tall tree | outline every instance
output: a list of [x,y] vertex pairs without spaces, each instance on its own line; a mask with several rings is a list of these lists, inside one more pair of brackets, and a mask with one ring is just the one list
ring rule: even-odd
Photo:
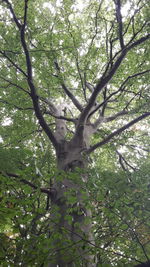
[[[149,38],[149,21],[150,13],[148,1],[144,0],[122,1],[118,0],[84,1],[70,0],[46,2],[42,0],[33,1],[29,0],[1,0],[1,28],[0,32],[1,46],[0,54],[1,64],[0,76],[1,84],[2,124],[2,178],[1,182],[5,190],[1,198],[4,211],[8,213],[8,217],[4,219],[11,229],[17,232],[12,234],[13,239],[3,234],[4,243],[2,259],[6,249],[6,244],[10,242],[8,255],[6,259],[17,266],[63,266],[102,266],[106,263],[110,265],[115,262],[115,257],[124,264],[133,261],[149,261],[148,254],[143,244],[149,242],[144,233],[149,231],[149,226],[139,219],[138,209],[136,209],[136,194],[146,192],[148,185],[146,179],[149,166],[145,165],[138,171],[139,158],[135,156],[133,161],[133,149],[143,154],[138,157],[146,157],[148,152],[147,144],[149,111]],[[144,207],[147,213],[143,216],[148,219],[148,199],[144,196],[140,208],[141,212]],[[133,245],[130,255],[124,256],[123,251],[130,247],[135,237],[140,249]],[[110,253],[114,254],[112,260],[106,255],[107,248],[111,248]],[[119,242],[117,238],[117,227],[120,223]],[[117,159],[123,170],[119,170]],[[137,184],[142,176],[143,183]],[[127,229],[127,235],[120,234]],[[107,227],[106,231],[101,234],[101,226],[103,231]],[[133,254],[138,251],[139,257]],[[129,216],[129,220],[125,218],[125,214]],[[43,255],[38,255],[41,250]],[[17,205],[21,205],[20,211]]]

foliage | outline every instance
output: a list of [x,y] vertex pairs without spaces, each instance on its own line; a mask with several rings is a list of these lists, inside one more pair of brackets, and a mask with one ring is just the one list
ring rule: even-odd
[[[69,260],[70,255],[63,251],[69,251],[75,259],[76,266],[81,266],[80,257],[75,258],[77,249],[68,238],[68,228],[64,228],[53,231],[53,224],[57,229],[60,219],[58,205],[52,205],[55,182],[58,186],[67,178],[73,185],[63,196],[68,208],[65,212],[64,218],[70,226],[72,222],[72,214],[82,215],[85,209],[90,209],[92,213],[92,224],[95,240],[91,242],[84,237],[80,242],[80,247],[85,247],[85,242],[90,254],[94,255],[93,261],[97,259],[97,266],[133,266],[138,262],[144,262],[150,259],[149,191],[150,187],[149,176],[150,171],[149,156],[149,104],[150,80],[149,57],[150,53],[149,38],[149,23],[150,11],[147,0],[138,1],[102,0],[83,1],[75,0],[50,1],[40,0],[2,0],[0,6],[0,38],[1,42],[0,55],[0,94],[1,112],[0,189],[0,260],[1,266],[47,266],[50,257],[55,260],[56,251],[54,246],[56,239],[60,246],[60,254],[64,254],[65,260]],[[61,137],[67,144],[77,137],[83,141],[82,158],[87,164],[84,170],[78,165],[71,166],[70,171],[58,169],[58,146],[63,143]],[[65,129],[64,134],[58,136],[58,128],[60,121]],[[78,205],[77,186],[82,197],[82,208]],[[75,226],[80,236],[80,226],[77,221]],[[80,177],[88,177],[88,181],[84,182]],[[89,218],[85,218],[85,224],[89,225]],[[85,133],[90,135],[85,138]]]

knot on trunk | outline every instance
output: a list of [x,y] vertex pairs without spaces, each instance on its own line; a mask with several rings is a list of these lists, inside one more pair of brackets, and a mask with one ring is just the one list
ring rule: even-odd
[[64,170],[67,171],[74,171],[76,167],[77,168],[83,168],[84,166],[83,161],[79,160],[74,160],[70,162],[64,166]]

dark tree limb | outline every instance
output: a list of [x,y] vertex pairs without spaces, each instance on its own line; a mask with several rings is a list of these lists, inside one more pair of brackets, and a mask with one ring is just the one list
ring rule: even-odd
[[121,8],[121,2],[122,1],[118,0],[113,1],[115,2],[116,8],[116,16],[118,24],[118,28],[119,38],[121,49],[124,49],[124,45],[123,32],[123,25],[122,21]]
[[13,82],[12,82],[9,80],[1,76],[0,77],[1,79],[8,83],[8,85],[13,86],[23,91],[29,95],[30,95],[30,92],[25,89],[19,85]]
[[53,195],[54,192],[52,192],[53,190],[45,188],[40,188],[34,184],[27,180],[22,178],[18,175],[13,173],[6,172],[6,175],[5,173],[3,174],[2,172],[2,174],[7,176],[10,177],[18,179],[19,181],[29,186],[35,190],[37,190],[37,189],[41,191],[43,193],[45,193],[49,195]]
[[63,116],[57,116],[52,113],[49,111],[44,111],[44,114],[46,114],[50,115],[55,118],[57,119],[64,120],[70,122],[76,123],[77,119],[70,118]]
[[116,152],[119,158],[119,162],[121,166],[124,171],[127,171],[127,169],[124,165],[125,162],[125,165],[132,169],[134,171],[136,171],[136,168],[131,165],[123,156],[117,149]]
[[15,13],[11,4],[8,0],[2,0],[2,2],[6,3],[13,17],[13,19],[16,24],[19,30],[20,28],[21,30],[21,24],[17,18]]
[[97,148],[102,146],[106,144],[111,140],[118,135],[122,134],[121,133],[129,128],[136,123],[144,119],[149,116],[150,116],[150,112],[147,112],[136,118],[130,122],[126,124],[122,127],[113,132],[104,139],[96,144],[90,147],[87,151],[88,154],[92,152],[97,149]]
[[146,70],[142,72],[139,72],[132,75],[130,75],[126,78],[117,91],[115,91],[109,95],[109,96],[105,98],[103,102],[98,105],[97,106],[89,115],[90,118],[97,110],[98,110],[106,104],[109,100],[110,98],[111,100],[112,96],[116,95],[120,92],[121,93],[124,91],[126,83],[131,79],[145,74],[150,72],[150,69]]
[[111,116],[104,118],[104,122],[108,122],[112,121],[121,116],[123,116],[129,114],[129,111],[125,110],[123,110]]
[[7,53],[3,51],[0,51],[0,54],[10,62],[13,66],[27,78],[27,74],[23,71],[23,69],[16,64],[10,57],[8,57]]
[[44,118],[40,109],[39,102],[39,97],[37,94],[36,89],[33,82],[32,71],[32,64],[29,52],[25,38],[25,32],[27,20],[27,14],[28,4],[28,0],[25,0],[24,3],[24,15],[23,24],[20,24],[18,21],[12,6],[8,0],[3,0],[7,5],[7,6],[10,11],[10,12],[13,17],[14,21],[20,32],[20,38],[23,50],[25,55],[27,72],[27,81],[31,92],[30,95],[32,100],[35,113],[36,116],[40,124],[44,131],[45,132],[55,148],[56,150],[58,146],[58,145],[57,141],[53,133],[46,122]]
[[64,91],[67,95],[72,101],[75,106],[76,106],[79,111],[82,111],[83,109],[83,107],[82,106],[72,93],[66,86],[63,82],[61,85]]
[[[64,82],[63,80],[61,83],[61,85],[62,87],[67,96],[70,98],[73,103],[77,108],[79,111],[82,111],[83,109],[82,105],[81,105],[74,95],[72,93],[67,87]],[[54,63],[55,65],[55,67],[57,71],[58,75],[58,78],[61,74],[61,69],[56,59]]]
[[58,113],[57,109],[52,102],[45,98],[41,97],[40,96],[40,100],[47,104],[49,108],[49,110],[44,110],[44,114],[46,114],[50,115],[56,119],[66,120],[67,121],[75,123],[77,122],[77,119],[71,118],[65,117],[67,116],[57,115]]

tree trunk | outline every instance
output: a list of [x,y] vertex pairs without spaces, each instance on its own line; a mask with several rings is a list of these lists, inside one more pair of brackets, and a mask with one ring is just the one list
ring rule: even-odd
[[59,147],[57,153],[58,165],[58,169],[60,173],[55,179],[54,184],[54,189],[55,193],[52,199],[52,203],[51,219],[52,227],[51,232],[52,248],[49,255],[49,260],[48,267],[52,267],[56,266],[67,267],[83,266],[88,267],[95,267],[94,259],[91,253],[92,243],[94,246],[93,234],[92,236],[91,214],[90,210],[87,206],[88,198],[88,192],[84,190],[87,180],[87,176],[85,172],[85,168],[87,168],[87,162],[82,153],[83,148],[75,144],[64,141]]

